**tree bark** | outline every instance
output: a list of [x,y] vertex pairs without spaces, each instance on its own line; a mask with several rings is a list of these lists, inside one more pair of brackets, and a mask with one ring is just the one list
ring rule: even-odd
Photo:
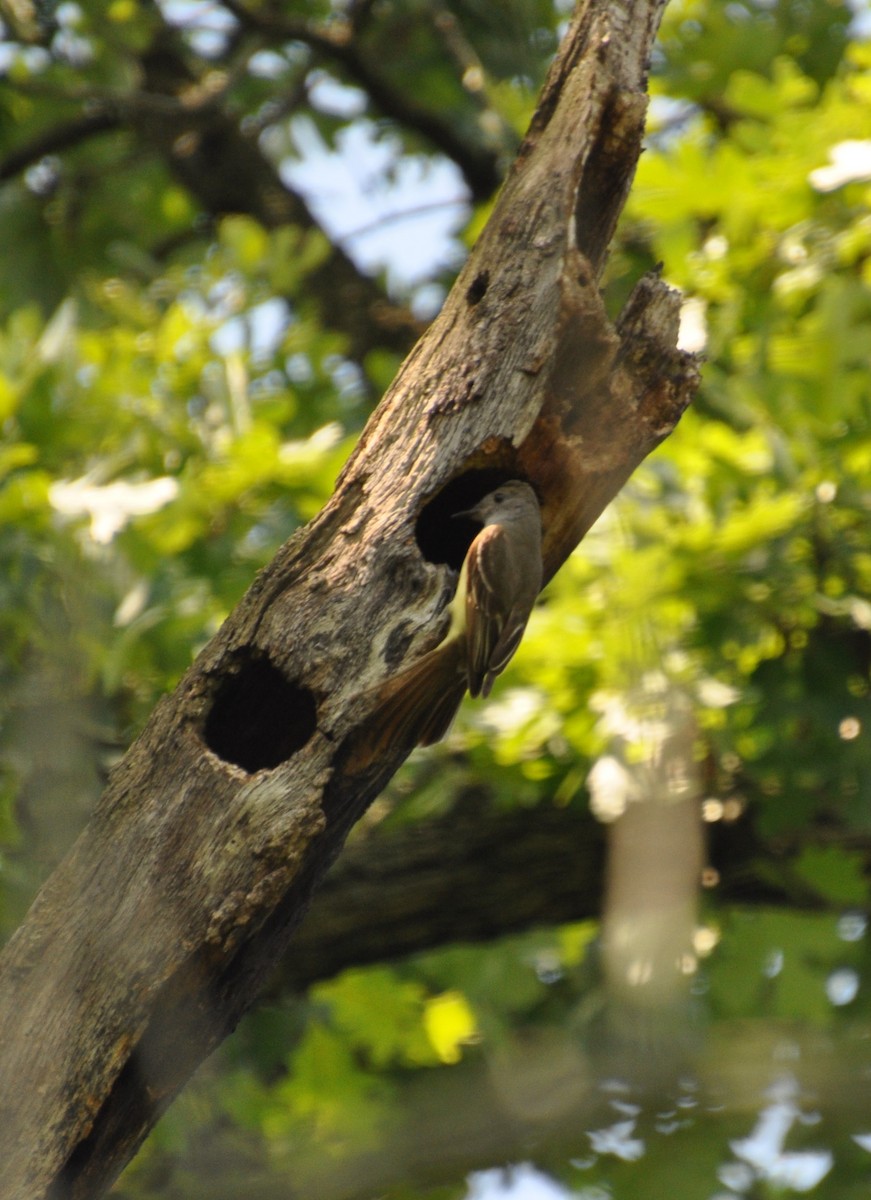
[[698,382],[695,361],[675,350],[679,297],[653,277],[640,282],[615,329],[606,317],[597,288],[608,245],[633,174],[644,130],[646,64],[664,0],[581,3],[549,76],[532,125],[486,229],[442,311],[401,369],[321,514],[284,546],[151,720],[113,775],[88,828],[44,888],[0,961],[0,1157],[5,1197],[88,1197],[105,1190],[202,1058],[236,1025],[285,947],[315,883],[338,853],[346,834],[411,748],[405,744],[360,771],[360,738],[380,681],[437,641],[465,547],[447,517],[509,476],[529,479],[542,499],[545,576],[553,574],[638,463],[674,427]]

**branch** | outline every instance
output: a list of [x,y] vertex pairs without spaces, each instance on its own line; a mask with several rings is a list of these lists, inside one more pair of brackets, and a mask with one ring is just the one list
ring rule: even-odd
[[[296,992],[351,967],[391,961],[458,942],[484,942],[520,931],[597,918],[601,915],[607,830],[584,809],[550,805],[504,812],[475,796],[461,795],[449,815],[408,826],[379,825],[349,844],[325,879],[293,939],[273,986]],[[866,835],[811,829],[789,842],[762,839],[747,817],[706,826],[709,858],[704,877],[720,902],[825,910],[829,903],[795,875],[791,863],[806,846],[835,846],[858,853],[871,863],[871,839]]]
[[545,807],[504,812],[484,807],[471,796],[461,796],[448,816],[397,829],[379,827],[348,845],[324,882],[292,942],[279,974],[281,986],[297,991],[349,967],[388,961],[454,942],[481,942],[522,930],[597,916],[601,905],[605,836],[601,825],[580,809]]
[[16,177],[47,156],[64,152],[99,134],[116,130],[122,125],[119,114],[108,111],[100,111],[56,126],[40,134],[8,154],[0,163],[0,184]]
[[421,136],[458,166],[475,202],[483,202],[490,199],[502,181],[499,152],[476,143],[462,136],[456,124],[444,119],[440,113],[434,112],[415,102],[409,94],[397,90],[368,62],[354,42],[340,43],[331,40],[332,56],[345,70],[349,77],[363,89],[377,108],[386,116]]
[[345,251],[331,242],[300,195],[286,185],[255,139],[244,135],[220,102],[223,97],[206,89],[192,90],[192,79],[173,29],[161,27],[143,58],[146,88],[129,103],[130,119],[142,138],[163,158],[173,175],[213,217],[237,212],[251,215],[268,230],[291,224],[304,231],[319,231],[330,244],[325,257],[308,275],[308,294],[313,297],[321,322],[348,337],[348,356],[361,362],[374,347],[384,347],[404,354],[422,328],[405,306],[393,302],[374,279],[360,271]]
[[[210,112],[205,118],[185,112],[182,119],[155,119],[153,113],[139,122],[140,135],[159,153],[177,180],[192,194],[208,213],[216,217],[236,213],[248,214],[269,230],[292,225],[304,231],[320,232],[329,240],[302,197],[285,183],[255,143],[242,135],[234,122],[222,112]],[[361,362],[375,346],[404,352],[423,328],[406,307],[391,300],[374,279],[360,271],[347,252],[330,241],[328,251],[307,277],[307,286],[323,324],[346,335],[348,357]]]
[[198,86],[186,65],[173,30],[163,27],[142,59],[147,85],[139,91],[73,86],[62,87],[37,79],[15,84],[19,91],[85,106],[98,106],[98,111],[48,130],[8,155],[0,165],[0,182],[14,176],[48,153],[64,151],[98,133],[114,129],[130,129],[163,160],[170,171],[212,217],[244,212],[271,230],[287,225],[322,234],[330,249],[307,277],[308,290],[323,324],[348,338],[347,355],[359,363],[376,347],[404,354],[423,329],[405,305],[394,302],[373,278],[360,271],[349,255],[329,239],[301,196],[284,183],[274,165],[263,154],[255,138],[244,136],[224,106],[229,85],[225,82],[219,88]]
[[412,747],[397,744],[361,772],[361,739],[383,680],[438,639],[464,545],[445,536],[449,516],[508,476],[528,478],[541,496],[546,574],[554,573],[637,464],[673,427],[697,386],[696,362],[674,349],[679,298],[656,279],[643,282],[630,303],[630,318],[616,330],[604,314],[598,286],[607,248],[640,152],[646,102],[641,88],[663,0],[615,0],[607,7],[581,3],[545,86],[540,108],[486,228],[442,311],[413,351],[369,423],[325,510],[279,551],[117,767],[88,828],[45,887],[0,960],[0,1156],[11,1195],[88,1197],[105,1189],[197,1065],[232,1028],[253,1002],[345,836]]
[[224,6],[246,27],[268,35],[300,42],[340,65],[349,78],[365,91],[376,108],[399,125],[415,132],[457,164],[475,201],[489,200],[502,181],[499,153],[461,135],[455,122],[417,103],[410,94],[394,88],[385,76],[367,59],[354,36],[354,26],[349,22],[333,23],[319,29],[308,22],[265,11],[254,12],[238,0],[226,0]]

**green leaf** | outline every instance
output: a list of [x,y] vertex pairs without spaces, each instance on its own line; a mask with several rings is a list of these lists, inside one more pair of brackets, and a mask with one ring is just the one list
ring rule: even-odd
[[837,847],[805,846],[791,867],[796,875],[806,882],[823,899],[831,904],[848,905],[864,905],[868,897],[868,886],[865,876],[864,858],[860,853],[847,851]]

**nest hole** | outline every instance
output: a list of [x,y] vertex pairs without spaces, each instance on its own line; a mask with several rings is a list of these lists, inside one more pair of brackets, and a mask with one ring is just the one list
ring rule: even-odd
[[445,564],[459,571],[471,542],[480,527],[479,523],[471,519],[456,519],[456,514],[467,510],[500,485],[512,479],[523,478],[518,471],[502,468],[483,468],[466,471],[452,480],[424,506],[416,522],[415,537],[422,556],[433,564]]
[[210,750],[223,760],[235,764],[249,773],[275,768],[289,759],[309,741],[316,728],[317,714],[315,699],[310,690],[288,679],[265,655],[260,654],[246,660],[223,677],[218,686],[204,728],[204,739]]

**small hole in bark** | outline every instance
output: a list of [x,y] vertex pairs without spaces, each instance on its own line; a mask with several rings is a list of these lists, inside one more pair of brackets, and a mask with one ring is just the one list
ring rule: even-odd
[[316,707],[313,695],[309,690],[288,679],[263,655],[252,658],[224,677],[219,685],[204,727],[204,739],[209,748],[222,759],[239,766],[249,773],[272,768],[287,760],[307,743],[316,728]]
[[467,301],[470,306],[475,306],[482,300],[489,286],[489,273],[486,271],[481,271],[475,278],[469,287],[466,294]]
[[489,492],[508,480],[520,477],[518,472],[505,469],[490,468],[469,471],[451,481],[422,509],[416,524],[415,536],[422,555],[427,561],[437,564],[446,564],[456,570],[460,569],[471,541],[480,527],[474,520],[454,519],[454,514],[471,508]]

